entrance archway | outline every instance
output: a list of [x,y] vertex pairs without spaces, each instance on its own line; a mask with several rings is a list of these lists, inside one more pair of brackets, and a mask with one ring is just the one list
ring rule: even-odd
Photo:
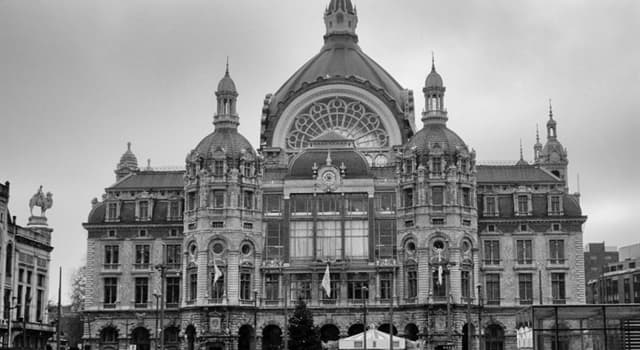
[[255,333],[253,327],[249,325],[244,325],[239,329],[238,336],[238,350],[255,350]]
[[418,336],[419,330],[417,326],[414,323],[410,323],[405,326],[404,333],[404,337],[410,340],[414,341],[418,340]]
[[348,335],[350,336],[364,332],[364,325],[360,323],[356,323],[358,324],[353,324],[348,330]]
[[130,345],[136,345],[136,350],[150,350],[150,339],[149,332],[146,328],[142,327],[137,327],[132,331],[131,336],[131,340]]
[[274,325],[268,325],[263,329],[263,333],[262,350],[280,350],[282,343],[282,331],[278,326]]
[[338,327],[332,324],[327,324],[323,326],[322,326],[320,330],[321,340],[322,342],[335,341],[339,340],[340,331],[339,331]]
[[[381,324],[378,328],[378,330],[384,332],[388,334],[390,334],[389,330],[390,326],[388,323],[383,323],[385,324]],[[395,326],[392,326],[393,335],[396,336],[397,334],[397,330]]]
[[[470,350],[474,347],[473,346],[469,347],[469,337],[468,339],[469,333],[469,329],[468,324],[465,324],[462,329],[462,350]],[[475,334],[475,330],[473,325],[471,325],[470,330],[470,332],[472,340],[471,341],[473,345],[473,339]]]

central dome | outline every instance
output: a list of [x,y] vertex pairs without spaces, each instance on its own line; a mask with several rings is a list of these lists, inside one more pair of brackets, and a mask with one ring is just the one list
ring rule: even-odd
[[407,145],[406,150],[414,150],[419,153],[428,153],[429,148],[432,148],[438,146],[444,153],[453,154],[462,149],[467,150],[467,147],[463,140],[454,132],[448,128],[443,124],[430,124],[425,126],[413,136]]

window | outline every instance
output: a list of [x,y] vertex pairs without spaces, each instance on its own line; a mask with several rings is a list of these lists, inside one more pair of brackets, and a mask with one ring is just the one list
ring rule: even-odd
[[252,175],[252,167],[250,164],[246,163],[244,164],[243,165],[243,176],[246,177],[251,177]]
[[168,216],[170,220],[174,220],[179,219],[182,215],[180,211],[180,201],[178,200],[171,200],[170,202],[169,200],[168,212]]
[[252,298],[251,288],[252,274],[251,270],[246,268],[241,270],[240,277],[240,300],[251,300]]
[[46,277],[44,274],[38,274],[37,277],[37,287],[44,287],[44,284]]
[[484,263],[488,265],[500,265],[500,247],[499,240],[484,240]]
[[552,296],[554,304],[563,304],[566,302],[565,287],[565,273],[552,273]]
[[380,286],[379,294],[379,298],[383,300],[391,300],[393,291],[392,289],[393,281],[393,276],[391,272],[383,272],[379,274],[379,288]]
[[442,272],[441,275],[438,269],[432,272],[433,295],[433,296],[437,298],[442,298],[446,297],[447,287],[446,288],[447,282],[447,277],[446,273]]
[[393,258],[395,255],[395,220],[378,220],[375,222],[376,246],[376,258],[381,259]]
[[167,264],[169,268],[174,269],[181,267],[181,245],[177,244],[165,245],[165,264]]
[[442,162],[440,157],[433,157],[431,161],[432,167],[432,172],[438,174],[442,172]]
[[375,206],[376,212],[387,213],[392,213],[395,209],[395,193],[389,192],[380,192],[375,194]]
[[616,279],[611,279],[611,287],[610,289],[611,293],[609,294],[611,298],[611,303],[617,304],[618,302],[619,304],[619,295],[618,280]]
[[170,229],[169,232],[169,237],[177,237],[179,232],[179,230],[177,229]]
[[106,247],[105,245],[104,267],[107,269],[113,269],[118,268],[119,260],[119,246],[115,245],[107,245]]
[[518,210],[518,214],[521,215],[528,215],[529,209],[529,199],[527,195],[518,195],[517,198]]
[[142,220],[148,220],[150,219],[149,202],[147,201],[140,201],[138,205],[139,205],[139,219]]
[[254,207],[254,193],[250,191],[244,191],[243,201],[244,209],[253,209]]
[[246,223],[243,223],[243,229],[252,230],[253,228],[253,223],[248,222],[244,222]]
[[413,189],[409,188],[403,190],[403,207],[409,207],[413,206]]
[[488,216],[497,216],[498,214],[497,208],[496,203],[497,205],[496,197],[490,196],[486,197],[485,198],[485,215]]
[[558,223],[553,223],[552,226],[552,231],[557,232],[561,231],[561,225]]
[[551,196],[550,201],[550,214],[553,215],[560,215],[562,211],[561,208],[560,197],[558,196]]
[[345,240],[345,256],[353,258],[366,258],[369,256],[368,245],[368,221],[360,221],[352,220],[344,222]]
[[528,231],[528,227],[527,224],[520,224],[520,231],[522,232],[526,232]]
[[193,271],[189,273],[189,301],[195,301],[197,297],[197,272]]
[[222,221],[215,221],[211,223],[211,227],[213,228],[217,228],[219,229],[224,228],[224,222]]
[[115,303],[117,299],[117,278],[111,277],[107,277],[109,278],[104,278],[104,293],[103,297],[104,304],[115,304]]
[[290,206],[291,204],[291,212],[293,216],[307,215],[311,215],[313,206],[312,196],[302,195],[291,195]]
[[463,298],[467,299],[471,297],[471,275],[470,271],[464,270],[462,271],[461,272],[461,294]]
[[504,330],[499,326],[494,324],[486,328],[485,333],[486,340],[485,341],[485,350],[504,350]]
[[517,264],[532,264],[532,240],[516,240],[517,252]]
[[368,289],[369,283],[368,278],[368,274],[364,273],[349,273],[347,277],[348,277],[347,286],[347,296],[349,300],[362,300],[368,298]]
[[148,300],[148,278],[144,277],[135,278],[135,301],[136,307],[146,307]]
[[224,174],[224,161],[220,160],[215,160],[213,163],[213,175],[216,176],[223,176]]
[[113,327],[112,326],[106,328],[101,331],[101,338],[100,338],[102,343],[114,343],[118,341],[118,335],[117,330]]
[[327,258],[332,258],[334,259],[343,257],[342,256],[341,221],[318,221],[316,224],[316,258],[320,259]]
[[148,245],[136,245],[135,248],[135,265],[134,267],[138,269],[145,269],[149,267],[150,255],[150,246]]
[[264,202],[264,211],[266,215],[280,215],[282,212],[282,195],[278,194],[265,194],[263,202]]
[[624,303],[631,303],[631,290],[630,279],[628,278],[624,278],[623,281],[623,289]]
[[500,274],[486,274],[486,289],[487,305],[500,305]]
[[471,205],[471,195],[470,188],[465,188],[467,187],[463,188],[462,187],[463,206],[470,207]]
[[209,207],[220,209],[224,208],[224,203],[225,191],[221,190],[214,190],[210,192],[210,200]]
[[525,305],[532,304],[533,300],[533,283],[532,274],[527,273],[518,275],[519,291],[519,298],[520,304]]
[[[330,273],[330,286],[331,292],[328,296],[325,290],[319,282],[319,293],[320,299],[326,302],[335,302],[338,298],[340,294],[340,274],[336,273]],[[318,281],[322,281],[324,274],[319,274]]]
[[300,299],[307,301],[311,300],[311,274],[298,274],[292,276],[290,296],[290,299],[294,301]]
[[417,265],[415,264],[411,264],[406,266],[407,282],[406,297],[411,299],[412,298],[416,298],[417,296]]
[[637,274],[633,275],[633,301],[635,303],[640,303],[640,274]]
[[187,193],[187,210],[195,210],[196,208],[196,192],[194,191]]
[[180,288],[180,277],[166,277],[166,304],[176,306],[179,304]]
[[265,274],[265,292],[266,300],[273,301],[277,301],[279,298],[279,275],[275,274]]
[[368,210],[368,199],[366,194],[348,194],[346,197],[346,208],[347,214],[356,215],[362,215],[367,214]]
[[144,230],[139,230],[138,233],[138,237],[147,237],[148,233],[148,231],[143,229]]
[[492,224],[489,224],[487,227],[487,231],[490,232],[495,232],[496,230],[496,226]]
[[443,192],[443,187],[439,186],[437,187],[433,187],[432,190],[432,204],[435,205],[441,205],[444,203]]
[[211,299],[218,302],[222,300],[226,294],[225,291],[225,283],[226,269],[221,266],[217,266],[221,273],[216,280],[215,277],[215,272],[213,268],[211,268],[210,277],[210,288],[211,286],[210,295]]
[[281,226],[279,222],[267,222],[266,243],[266,259],[278,259],[283,257],[283,249],[281,233]]
[[116,230],[108,230],[107,235],[109,237],[116,237]]
[[549,241],[550,253],[550,262],[553,264],[563,264],[565,263],[564,240],[551,240]]
[[108,203],[107,215],[107,219],[110,220],[117,220],[118,218],[118,203]]
[[445,223],[445,219],[443,218],[432,218],[431,223],[434,225],[444,225]]
[[340,199],[341,199],[340,195],[334,194],[323,194],[317,196],[318,206],[318,215],[338,215],[340,208]]
[[313,221],[292,221],[290,224],[290,256],[293,258],[309,258],[313,256]]
[[36,315],[36,322],[42,322],[43,301],[44,297],[44,291],[39,289],[38,291],[37,289],[37,296]]

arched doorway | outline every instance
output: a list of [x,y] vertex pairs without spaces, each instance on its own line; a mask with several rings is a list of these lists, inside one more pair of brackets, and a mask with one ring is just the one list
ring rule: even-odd
[[100,333],[100,349],[110,350],[117,349],[118,335],[118,331],[115,327],[109,326],[102,329]]
[[320,337],[323,344],[323,348],[330,350],[334,349],[338,349],[338,341],[340,337],[340,332],[337,326],[330,324],[324,324],[320,329]]
[[136,345],[136,350],[150,350],[150,341],[149,332],[146,328],[142,327],[137,327],[132,331],[130,345]]
[[179,329],[174,326],[170,326],[172,327],[167,327],[164,331],[164,345],[166,350],[178,350],[180,347],[179,340],[180,342],[179,335]]
[[364,332],[364,325],[360,323],[356,323],[358,324],[353,324],[348,330],[348,335],[350,336]]
[[410,340],[414,341],[418,340],[418,336],[419,330],[417,326],[414,323],[410,323],[405,326],[404,333],[404,337]]
[[282,331],[278,326],[274,325],[268,325],[263,329],[262,350],[280,350],[282,343]]
[[253,327],[249,325],[244,325],[239,329],[238,336],[238,350],[255,350],[255,333]]
[[475,330],[473,325],[472,324],[470,328],[471,340],[472,344],[470,348],[469,345],[469,329],[468,324],[465,324],[462,329],[462,350],[471,350],[473,347],[473,339],[475,334]]
[[[389,330],[390,326],[388,323],[383,323],[385,324],[381,324],[378,328],[378,330],[384,332],[388,334],[390,334]],[[395,337],[397,334],[397,330],[395,326],[392,326],[393,334]]]
[[504,331],[501,326],[494,324],[487,327],[485,333],[485,350],[504,350]]
[[187,349],[190,350],[194,350],[195,348],[195,340],[196,330],[194,326],[192,325],[188,325],[185,331],[187,339]]

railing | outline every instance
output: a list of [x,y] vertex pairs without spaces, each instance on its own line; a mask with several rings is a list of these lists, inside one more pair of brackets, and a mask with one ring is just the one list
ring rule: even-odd
[[150,266],[150,264],[148,263],[135,263],[134,265],[134,269],[139,270],[148,270]]
[[119,269],[120,265],[121,264],[115,263],[106,263],[104,264],[103,265],[103,269],[106,270],[115,270]]

